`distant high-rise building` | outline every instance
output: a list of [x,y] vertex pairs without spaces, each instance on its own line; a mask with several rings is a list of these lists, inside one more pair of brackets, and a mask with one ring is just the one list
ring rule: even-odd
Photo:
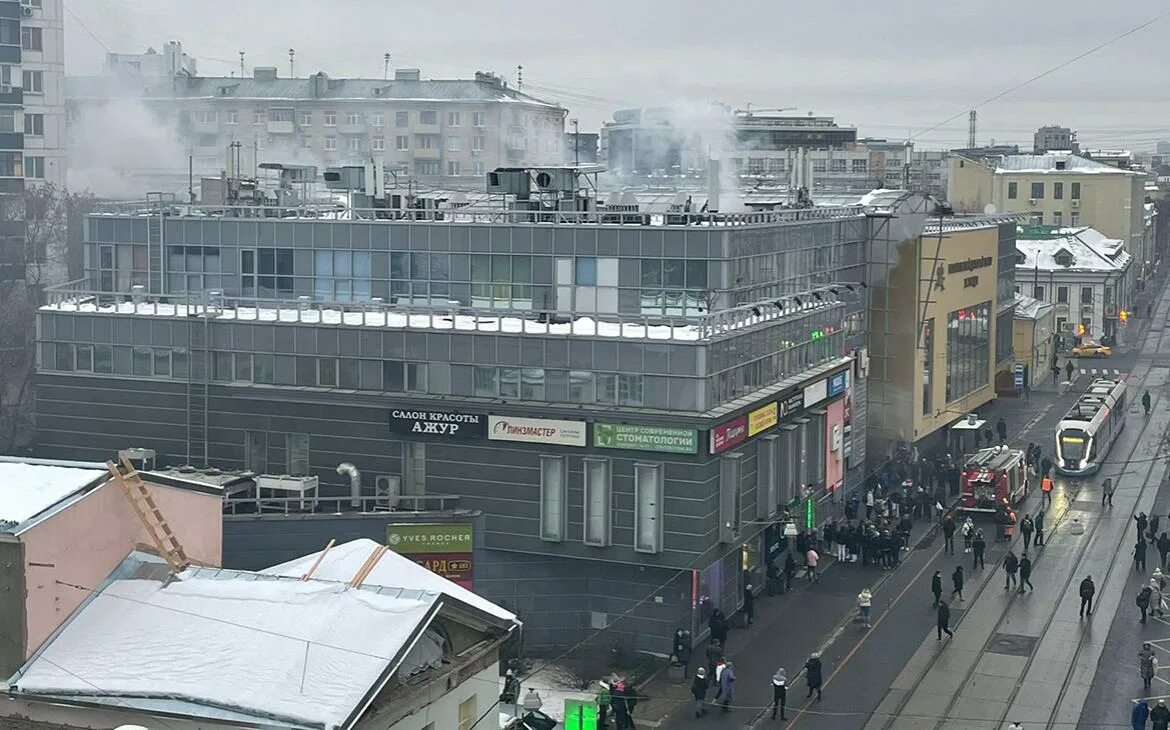
[[1075,154],[1080,152],[1080,147],[1077,141],[1077,133],[1069,128],[1057,125],[1041,126],[1034,135],[1034,154],[1044,154],[1050,151],[1069,151]]

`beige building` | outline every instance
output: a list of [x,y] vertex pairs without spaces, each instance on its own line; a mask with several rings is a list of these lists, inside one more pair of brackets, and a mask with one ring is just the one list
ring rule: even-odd
[[1054,305],[1023,295],[1017,295],[1013,333],[1013,348],[1016,363],[1025,365],[1026,378],[1031,388],[1043,383],[1050,374],[1050,370],[1056,353],[1054,337],[1055,329],[1055,309]]
[[[951,158],[948,179],[948,199],[956,213],[1022,213],[1029,217],[1028,224],[1035,226],[1075,227],[1091,226],[1109,238],[1120,239],[1142,268],[1153,261],[1154,225],[1145,208],[1145,177],[1143,173],[1125,170],[1067,153],[1053,153],[1042,155],[1013,155],[979,161],[957,156]],[[1139,278],[1144,278],[1147,272],[1141,271]]]
[[[397,69],[391,79],[335,79],[320,71],[306,78],[282,78],[274,67],[257,67],[248,78],[193,76],[179,63],[174,74],[134,76],[134,65],[119,57],[118,71],[95,77],[72,77],[66,80],[70,144],[82,176],[101,193],[102,181],[86,174],[90,170],[120,169],[118,186],[125,195],[148,190],[187,191],[187,157],[193,160],[195,176],[214,175],[229,168],[229,156],[238,157],[242,175],[250,175],[261,161],[328,166],[350,164],[381,158],[403,187],[408,181],[456,189],[482,190],[485,173],[497,167],[563,163],[564,108],[518,91],[494,74],[477,72],[473,79],[425,80],[418,69]],[[134,119],[148,113],[154,120],[144,125],[158,138],[142,155],[123,155],[117,160],[104,159],[111,149],[118,149],[119,118]],[[127,124],[131,133],[147,134]]]

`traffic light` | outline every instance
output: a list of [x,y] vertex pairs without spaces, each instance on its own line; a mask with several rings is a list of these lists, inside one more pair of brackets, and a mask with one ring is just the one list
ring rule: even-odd
[[1119,312],[1119,319],[1121,323],[1125,323],[1128,318],[1128,312],[1122,308]]
[[1084,336],[1086,332],[1086,327],[1082,324],[1077,324],[1077,336]]

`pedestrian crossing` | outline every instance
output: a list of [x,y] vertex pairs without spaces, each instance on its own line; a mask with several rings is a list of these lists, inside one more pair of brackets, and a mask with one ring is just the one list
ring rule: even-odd
[[1119,369],[1099,368],[1082,368],[1078,370],[1080,375],[1087,375],[1091,377],[1119,377],[1123,374]]

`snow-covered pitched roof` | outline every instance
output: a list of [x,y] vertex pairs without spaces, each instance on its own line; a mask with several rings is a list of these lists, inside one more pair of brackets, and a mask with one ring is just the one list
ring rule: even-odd
[[[1123,271],[1127,268],[1132,258],[1131,254],[1124,249],[1124,242],[1109,238],[1091,227],[1054,229],[1052,235],[1041,238],[1025,238],[1023,230],[1016,240],[1016,249],[1023,257],[1023,261],[1017,264],[1018,269],[1054,271],[1079,271],[1109,273]],[[1071,265],[1061,266],[1057,261],[1064,251],[1071,256]]]
[[1014,317],[1017,319],[1026,319],[1037,320],[1054,309],[1054,305],[1022,294],[1015,294],[1015,310]]
[[[364,585],[391,588],[419,589],[444,594],[507,621],[517,621],[514,614],[471,591],[435,573],[407,558],[391,551],[385,554],[364,581]],[[368,539],[359,539],[337,545],[330,549],[313,574],[315,580],[347,582],[354,576],[378,543]],[[321,553],[317,552],[264,570],[261,574],[299,578],[308,571]]]
[[81,492],[105,478],[109,474],[101,464],[84,465],[74,462],[68,462],[69,466],[57,465],[50,462],[29,463],[10,461],[0,461],[0,532],[19,529],[20,524],[51,508],[71,495]]
[[[996,173],[1019,173],[1042,174],[1052,173],[1063,174],[1067,173],[1090,174],[1135,174],[1110,165],[1065,152],[1058,152],[1041,155],[1010,155],[999,158]],[[1058,169],[1058,163],[1063,163],[1063,167]]]

